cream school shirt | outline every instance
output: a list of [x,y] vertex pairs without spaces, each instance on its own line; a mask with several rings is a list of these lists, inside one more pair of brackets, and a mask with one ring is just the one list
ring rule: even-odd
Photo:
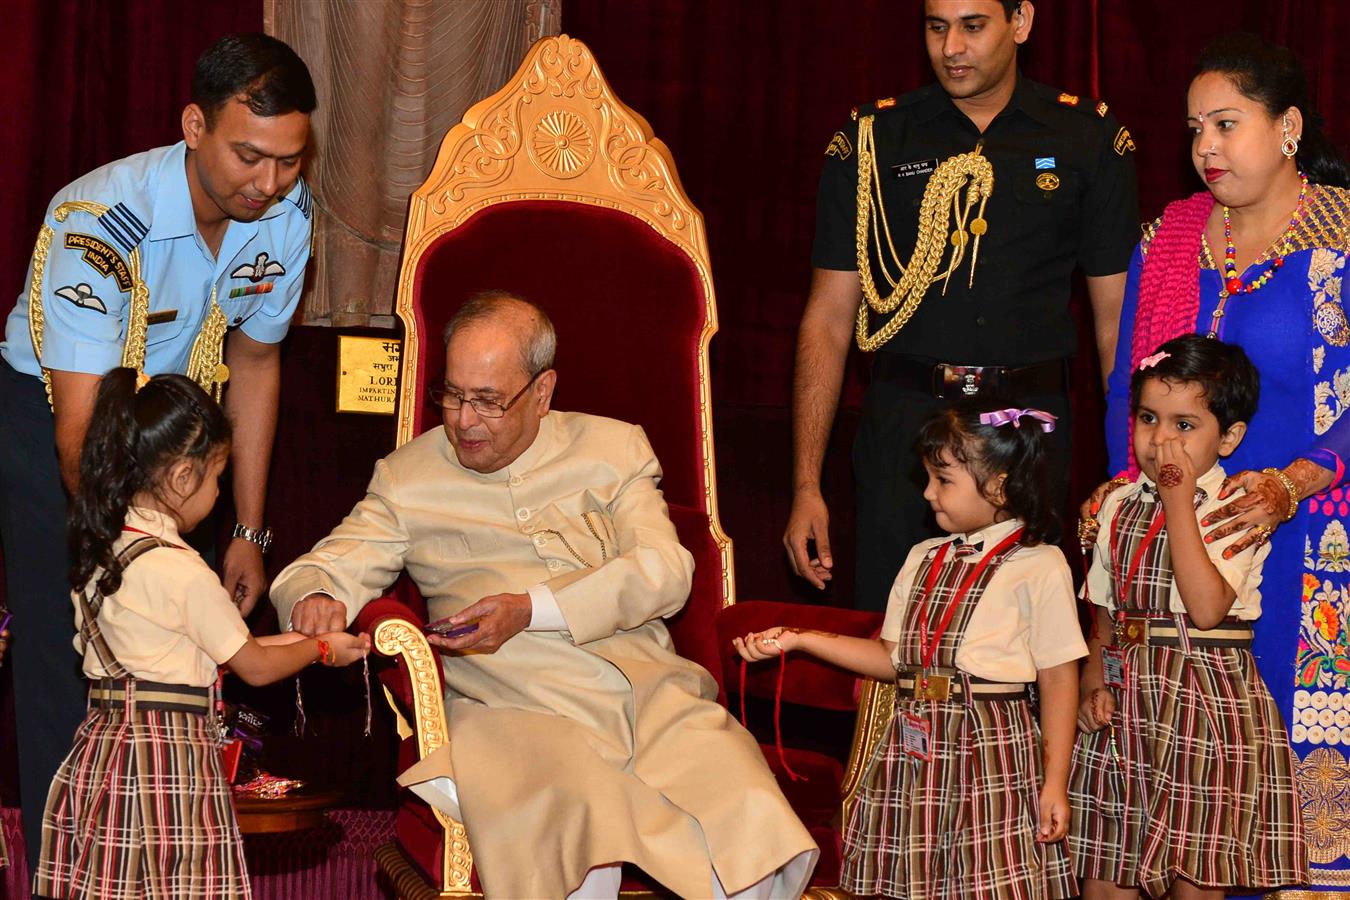
[[[1015,683],[1035,681],[1038,671],[1086,656],[1088,651],[1080,629],[1070,571],[1060,550],[1053,546],[1018,547],[995,571],[971,615],[954,657],[957,667],[969,674],[994,681]],[[971,533],[931,539],[916,545],[910,552],[892,588],[881,633],[883,640],[899,641],[916,575],[924,559],[934,554],[940,545],[960,537],[964,542],[982,544],[980,555],[988,552],[1023,523],[1019,520],[1008,520]],[[898,647],[891,657],[898,661]]]
[[[1245,621],[1255,620],[1260,617],[1262,569],[1263,564],[1271,549],[1269,543],[1257,548],[1249,548],[1227,560],[1221,556],[1225,548],[1241,539],[1245,532],[1240,533],[1205,545],[1208,556],[1222,577],[1234,590],[1236,597],[1229,615]],[[1110,546],[1112,521],[1122,502],[1147,490],[1157,490],[1153,482],[1141,473],[1134,484],[1113,492],[1103,503],[1098,515],[1099,529],[1083,595],[1096,605],[1112,609],[1118,608],[1119,604],[1114,594],[1115,586],[1111,571],[1112,561]],[[1217,496],[1226,476],[1225,470],[1218,463],[1197,480],[1197,489],[1204,492],[1205,496],[1196,511],[1197,520],[1245,493],[1240,489],[1221,502]],[[1172,613],[1185,613],[1186,609],[1173,578],[1169,604]]]
[[[125,524],[173,543],[177,547],[151,549],[125,570],[120,590],[104,599],[97,623],[114,655],[133,676],[146,681],[202,687],[214,685],[218,666],[234,656],[246,642],[250,632],[212,568],[180,538],[172,517],[150,510],[130,508]],[[83,671],[91,680],[108,676],[92,647],[86,648],[78,632],[73,645],[84,656]],[[117,552],[144,534],[124,531],[114,548]],[[79,602],[73,597],[77,631],[84,622]]]

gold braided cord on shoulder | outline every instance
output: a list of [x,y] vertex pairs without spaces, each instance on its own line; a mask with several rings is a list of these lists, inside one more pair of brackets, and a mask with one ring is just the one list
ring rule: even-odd
[[[139,249],[133,249],[126,260],[132,283],[131,295],[127,316],[127,335],[123,347],[121,365],[139,370],[143,368],[145,358],[149,292],[141,274]],[[55,231],[44,222],[33,255],[33,274],[29,294],[29,319],[30,335],[36,358],[40,365],[45,317],[41,299],[44,273]],[[84,212],[97,217],[108,211],[108,206],[90,201],[70,201],[59,205],[53,213],[53,219],[62,224],[72,212]],[[43,378],[49,403],[52,404],[50,371],[43,367]]]
[[[910,320],[930,287],[938,280],[945,282],[962,265],[968,245],[973,249],[970,276],[972,283],[980,238],[988,229],[983,211],[995,185],[992,164],[977,149],[946,160],[931,174],[921,201],[917,237],[907,266],[903,264],[895,248],[881,198],[880,176],[875,164],[873,115],[859,118],[856,246],[858,270],[864,299],[858,306],[855,338],[860,349],[870,353],[886,343]],[[869,250],[869,235],[875,247],[883,279],[894,289],[887,297],[880,296],[872,272]],[[869,310],[879,315],[894,314],[878,331],[869,335]],[[948,242],[948,227],[954,218],[957,225],[951,235],[952,254],[945,271],[938,273]],[[900,272],[898,280],[891,277],[888,258]]]
[[[219,402],[228,371],[223,362],[223,342],[228,323],[225,315],[217,303],[213,288],[210,310],[193,344],[186,374]],[[132,284],[127,314],[126,335],[122,350],[121,365],[141,371],[144,367],[146,353],[149,306],[149,289],[142,277],[139,248],[131,250],[126,261]],[[33,275],[29,293],[29,328],[36,359],[41,360],[45,317],[42,301],[42,290],[45,271],[55,231],[45,223],[40,231],[33,255]],[[107,205],[89,201],[70,201],[57,207],[52,217],[61,224],[73,212],[85,212],[97,217],[108,211]],[[50,372],[44,368],[43,377],[49,405],[52,401]]]
[[228,369],[223,362],[223,351],[224,339],[228,324],[227,318],[216,300],[216,291],[213,287],[210,304],[210,309],[193,344],[185,375],[200,385],[216,400],[220,402],[224,383],[228,378]]
[[[29,292],[29,332],[36,359],[40,366],[45,316],[41,300],[41,290],[46,263],[54,233],[53,229],[44,223],[39,233],[32,257],[33,272]],[[49,407],[53,406],[49,373],[43,368],[43,379]]]

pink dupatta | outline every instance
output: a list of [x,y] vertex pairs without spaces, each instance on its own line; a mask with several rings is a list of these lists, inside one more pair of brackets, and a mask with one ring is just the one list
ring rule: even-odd
[[[1167,206],[1155,234],[1149,244],[1140,275],[1130,357],[1131,373],[1136,370],[1143,358],[1155,352],[1158,346],[1173,338],[1195,331],[1199,308],[1199,257],[1204,229],[1215,202],[1210,192],[1202,191],[1182,200],[1175,201]],[[1129,474],[1132,478],[1138,475],[1132,444],[1133,422],[1130,418]]]

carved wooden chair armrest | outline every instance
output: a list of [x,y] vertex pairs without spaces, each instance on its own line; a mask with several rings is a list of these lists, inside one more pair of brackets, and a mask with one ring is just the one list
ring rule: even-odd
[[842,822],[846,824],[849,820],[857,800],[868,764],[893,718],[896,686],[894,682],[882,682],[870,678],[863,679],[853,740],[842,786]]
[[[422,631],[426,618],[397,595],[387,595],[365,606],[356,619],[357,630],[370,632],[376,652],[390,658],[393,664],[378,670],[378,676],[390,706],[394,711],[400,741],[415,735],[418,760],[423,759],[448,744],[443,681],[439,655],[427,641]],[[444,888],[455,893],[472,891],[472,858],[464,825],[439,809],[430,808],[445,833]]]

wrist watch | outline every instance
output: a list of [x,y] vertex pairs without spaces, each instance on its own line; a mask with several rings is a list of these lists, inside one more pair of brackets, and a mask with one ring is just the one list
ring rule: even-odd
[[273,533],[271,528],[266,527],[259,529],[254,529],[238,523],[233,527],[232,538],[240,538],[258,545],[264,554],[268,551],[273,539]]

